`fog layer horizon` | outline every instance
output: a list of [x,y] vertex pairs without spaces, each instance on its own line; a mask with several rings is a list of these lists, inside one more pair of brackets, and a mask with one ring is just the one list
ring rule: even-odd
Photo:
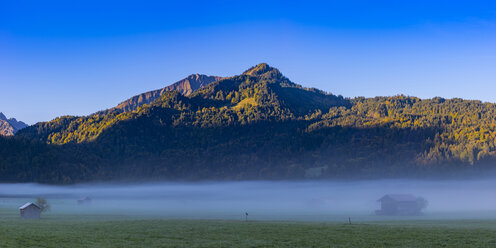
[[[16,211],[19,206],[29,201],[35,201],[37,197],[47,198],[52,208],[50,214],[90,214],[161,217],[167,218],[210,219],[244,219],[247,212],[249,220],[304,220],[327,221],[343,220],[349,217],[359,220],[381,220],[388,217],[378,217],[373,214],[380,206],[377,200],[387,194],[408,194],[425,198],[429,203],[423,215],[414,217],[389,217],[395,219],[410,218],[428,219],[445,218],[453,219],[464,218],[473,218],[496,219],[496,180],[468,180],[456,181],[452,180],[434,181],[410,180],[375,180],[371,181],[253,181],[231,182],[185,182],[121,183],[107,183],[83,184],[68,186],[53,186],[30,183],[14,184],[0,184],[0,208]],[[77,204],[77,199],[88,196],[92,199],[91,204],[83,206]]]

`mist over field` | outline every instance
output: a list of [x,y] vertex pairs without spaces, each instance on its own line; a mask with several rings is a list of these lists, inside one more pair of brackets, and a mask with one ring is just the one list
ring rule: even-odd
[[[491,180],[477,181],[427,181],[405,180],[379,180],[375,181],[349,181],[345,182],[329,181],[276,182],[268,181],[173,183],[168,182],[158,183],[124,184],[85,184],[70,186],[53,186],[34,184],[0,184],[0,208],[16,211],[18,207],[28,201],[35,201],[36,197],[44,197],[50,202],[52,210],[47,214],[91,214],[194,219],[222,219],[243,220],[245,211],[249,213],[248,220],[300,220],[323,221],[345,221],[349,217],[357,221],[395,219],[496,218],[496,194],[494,190],[496,182]],[[385,194],[410,194],[423,197],[428,200],[428,205],[422,216],[404,217],[383,217],[374,215],[374,211],[380,207],[377,200]],[[77,199],[86,196],[93,198],[91,204],[83,206],[77,204]]]

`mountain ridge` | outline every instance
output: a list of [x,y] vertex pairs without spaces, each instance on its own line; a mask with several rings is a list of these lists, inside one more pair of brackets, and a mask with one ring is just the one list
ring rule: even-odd
[[222,78],[217,76],[209,76],[202,74],[193,74],[172,84],[163,88],[139,94],[128,99],[120,103],[115,107],[110,109],[110,111],[115,110],[122,112],[128,112],[133,111],[145,104],[149,104],[161,96],[165,91],[175,90],[186,96],[191,94],[194,91]]

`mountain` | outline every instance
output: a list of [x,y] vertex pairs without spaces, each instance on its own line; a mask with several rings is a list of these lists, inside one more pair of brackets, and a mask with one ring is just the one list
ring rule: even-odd
[[[227,78],[209,77],[203,77],[208,82],[212,80],[218,79],[198,89],[190,94],[180,94],[183,92],[176,90],[164,90],[160,96],[146,106],[137,111],[108,111],[93,115],[81,117],[64,116],[49,122],[38,123],[20,133],[21,136],[51,144],[79,143],[96,140],[105,130],[111,129],[118,124],[135,119],[154,118],[154,112],[173,110],[180,111],[182,117],[195,119],[203,126],[214,126],[221,125],[225,122],[232,124],[242,124],[266,120],[289,120],[302,116],[318,109],[324,111],[333,106],[349,106],[349,101],[343,98],[314,89],[308,89],[292,82],[281,74],[277,69],[270,67],[266,64],[261,64],[248,70],[240,75]],[[187,82],[197,82],[196,87],[201,86],[196,79],[203,78],[197,74],[163,89],[185,89],[180,86],[191,85]],[[224,115],[218,120],[205,119],[202,113],[214,112],[219,115]],[[253,111],[253,113],[246,112],[245,110]],[[181,119],[177,119],[178,124]],[[193,123],[183,123],[189,125]]]
[[193,74],[169,86],[156,90],[143,93],[135,96],[129,99],[124,101],[117,106],[110,110],[117,110],[121,112],[128,112],[136,110],[139,107],[145,104],[149,104],[161,96],[164,92],[168,91],[175,90],[186,96],[190,95],[194,91],[222,78],[221,77],[215,76],[209,76],[201,74]]
[[306,88],[289,80],[277,69],[263,63],[250,68],[239,75],[217,79],[189,94],[183,94],[176,90],[165,91],[153,101],[131,111],[109,111],[81,117],[64,116],[28,127],[16,133],[15,137],[0,137],[0,181],[32,181],[50,183],[71,183],[98,180],[249,180],[325,178],[355,178],[436,177],[485,175],[496,168],[496,104],[471,100],[435,98],[425,99],[400,95],[396,96],[367,98],[361,97],[347,98],[312,88]]
[[7,119],[7,118],[1,111],[0,113],[0,135],[7,136],[11,136],[13,135],[18,131],[28,126],[28,125],[21,121],[18,121],[14,118]]

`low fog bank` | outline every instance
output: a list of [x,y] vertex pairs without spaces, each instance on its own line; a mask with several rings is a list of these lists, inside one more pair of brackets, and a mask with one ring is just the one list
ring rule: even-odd
[[[122,184],[85,184],[69,186],[51,186],[35,184],[0,184],[0,209],[17,211],[18,207],[29,201],[35,202],[36,197],[45,197],[52,207],[50,214],[92,214],[138,216],[157,216],[167,218],[218,219],[244,219],[247,211],[249,220],[309,220],[326,221],[345,220],[348,216],[355,220],[410,219],[488,218],[496,219],[496,180],[446,181],[394,180],[377,180],[375,181],[323,181],[283,182],[260,181],[238,182],[166,183]],[[377,200],[386,194],[410,194],[423,197],[429,202],[422,216],[406,217],[382,217],[374,215],[374,211],[381,207]],[[77,200],[83,197],[89,197],[93,200],[88,205],[78,205]]]

